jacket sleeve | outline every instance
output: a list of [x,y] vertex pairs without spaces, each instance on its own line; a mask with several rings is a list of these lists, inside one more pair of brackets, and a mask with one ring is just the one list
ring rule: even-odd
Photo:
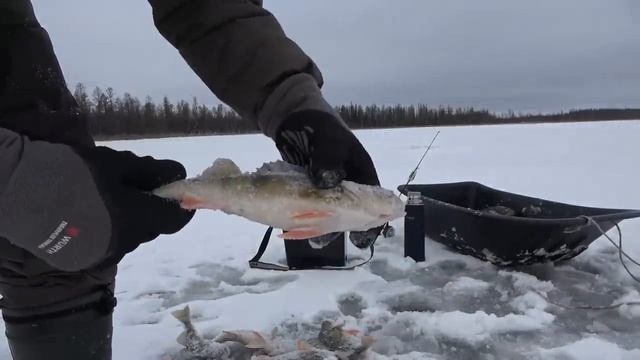
[[252,119],[267,136],[274,137],[278,126],[285,116],[295,111],[309,109],[321,110],[337,115],[334,109],[324,100],[320,89],[323,83],[322,75],[315,64],[285,33],[273,15],[263,8],[261,0],[148,0],[152,7],[154,22],[161,35],[174,46],[189,65],[214,94],[244,118]]
[[109,214],[99,194],[90,172],[82,159],[69,146],[39,141],[34,141],[0,126],[0,237],[5,238],[14,245],[23,248],[55,268],[65,271],[77,271],[88,268],[99,263],[107,254],[112,231]]

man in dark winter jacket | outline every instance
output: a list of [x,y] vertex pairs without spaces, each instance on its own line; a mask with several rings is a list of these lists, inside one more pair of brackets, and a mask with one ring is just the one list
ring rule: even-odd
[[[29,0],[0,0],[0,282],[1,306],[12,357],[17,360],[111,359],[112,313],[115,305],[114,284],[118,262],[142,243],[150,241],[162,234],[172,234],[183,228],[194,214],[149,194],[151,189],[186,176],[184,167],[176,161],[154,159],[95,145],[87,130],[85,121],[67,87],[47,34],[37,21]],[[265,135],[272,139],[285,160],[308,167],[311,178],[318,187],[334,187],[343,179],[378,185],[378,176],[369,155],[321,94],[322,76],[313,61],[292,41],[288,39],[274,17],[263,8],[260,0],[149,0],[157,29],[176,49],[211,91],[245,118],[252,119]],[[364,248],[375,240],[381,229],[372,229],[366,232],[351,234],[351,242]]]

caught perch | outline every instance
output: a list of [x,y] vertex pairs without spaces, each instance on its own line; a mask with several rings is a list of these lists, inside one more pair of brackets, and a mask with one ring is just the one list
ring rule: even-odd
[[182,309],[171,312],[172,316],[182,323],[185,329],[178,337],[177,341],[180,345],[184,346],[186,351],[191,354],[196,356],[215,359],[231,359],[232,350],[228,345],[217,342],[208,341],[204,339],[198,334],[193,325],[191,319],[191,313],[188,305]]
[[364,336],[357,330],[348,330],[339,325],[335,325],[328,321],[322,321],[318,335],[310,339],[301,339],[295,340],[295,346],[290,346],[288,341],[276,339],[273,333],[271,339],[257,331],[247,330],[224,330],[215,338],[211,340],[202,338],[196,331],[191,321],[190,309],[188,305],[182,309],[172,312],[173,316],[182,323],[185,329],[176,341],[184,347],[184,351],[189,355],[208,360],[229,359],[276,360],[327,360],[331,359],[340,360],[362,360],[375,340],[370,336]]
[[220,210],[228,214],[234,214],[256,222],[284,230],[280,237],[287,239],[307,239],[335,232],[363,231],[383,225],[392,220],[404,216],[404,202],[391,191],[380,187],[344,181],[336,188],[328,189],[320,189],[314,186],[303,168],[281,161],[265,164],[255,172],[244,174],[232,160],[220,158],[215,161],[213,165],[197,177],[178,181],[156,189],[154,195],[179,201],[184,209],[205,209]]

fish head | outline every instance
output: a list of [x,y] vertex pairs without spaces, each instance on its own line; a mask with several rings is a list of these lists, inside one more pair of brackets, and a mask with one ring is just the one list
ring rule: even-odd
[[330,331],[334,328],[334,326],[332,322],[328,320],[323,320],[321,323],[320,333],[326,333]]
[[342,185],[344,192],[354,199],[356,199],[359,206],[366,214],[366,222],[363,223],[360,230],[364,230],[378,227],[405,215],[405,203],[392,191],[381,187],[359,184],[347,181],[344,181]]
[[326,320],[321,323],[321,327],[320,331],[318,335],[319,342],[330,349],[334,349],[338,347],[343,343],[345,336],[342,325],[336,325]]
[[384,189],[380,189],[378,197],[375,197],[374,204],[372,204],[373,208],[377,209],[377,213],[382,220],[383,218],[387,222],[397,219],[405,215],[405,204],[399,197],[389,190]]

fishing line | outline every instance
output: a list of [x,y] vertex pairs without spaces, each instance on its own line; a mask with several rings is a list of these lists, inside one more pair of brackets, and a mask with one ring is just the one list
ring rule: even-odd
[[[405,191],[409,183],[414,180],[417,174],[419,167],[434,143],[440,132],[441,131],[437,131],[437,132],[433,138],[414,169],[409,175],[407,182],[402,186],[402,190],[398,189],[399,196],[403,196],[402,192]],[[388,222],[384,227],[381,233],[385,237],[393,237],[395,233],[394,229]]]
[[440,132],[441,131],[437,131],[437,132],[431,141],[415,168],[410,174],[407,181],[403,187],[403,191],[407,189],[406,188],[410,182],[414,180],[417,174],[419,167],[434,143]]
[[[618,224],[615,224],[619,237],[618,244],[612,239],[592,217],[581,215],[580,218],[586,219],[588,225],[591,224],[595,226],[607,240],[618,249],[620,262],[630,277],[636,282],[640,283],[640,279],[631,272],[624,260],[625,257],[634,264],[640,267],[640,262],[634,259],[623,250],[622,245],[622,232]],[[630,302],[624,302],[608,306],[574,306],[561,304],[553,301],[543,294],[534,290],[535,294],[536,293],[550,303],[559,307],[570,309],[603,310],[614,309],[625,305],[632,306],[640,306],[640,301]],[[410,174],[406,183],[402,188],[405,191],[409,183],[415,179],[419,167],[434,143],[440,132],[438,131],[425,151],[415,168]]]
[[[277,264],[262,262],[260,260],[268,245],[274,227],[269,227],[265,233],[263,239],[255,256],[248,261],[251,268],[282,271],[289,271],[290,267]],[[352,266],[339,267],[329,266],[310,267],[309,269],[342,270],[352,270],[358,267],[365,265],[371,261],[374,255],[375,250],[374,247],[375,241],[370,246],[370,257],[362,262]],[[415,168],[410,174],[408,179],[403,188],[404,191],[409,183],[415,179],[419,167],[431,148],[436,139],[441,131],[437,131]],[[385,237],[390,234],[394,233],[393,227],[388,222],[382,226],[379,236],[381,235]],[[402,194],[400,190],[400,197]]]
[[535,293],[541,297],[546,301],[551,304],[565,309],[572,310],[610,310],[618,308],[624,306],[640,306],[640,301],[626,302],[622,302],[617,304],[611,305],[600,306],[582,305],[568,305],[559,303],[549,299],[546,295],[542,293],[537,290],[530,290]]
[[373,259],[375,250],[374,248],[374,244],[371,244],[369,248],[370,248],[370,255],[368,259],[362,261],[362,262],[349,266],[340,267],[328,266],[323,266],[315,268],[311,268],[313,269],[320,270],[353,270],[357,268],[365,265],[371,261]]
[[627,254],[622,248],[622,232],[618,224],[615,224],[619,237],[619,242],[617,245],[615,242],[600,226],[592,217],[581,215],[583,216],[578,216],[587,220],[587,224],[593,224],[609,241],[611,243],[618,249],[620,262],[623,266],[626,271],[632,279],[639,283],[640,283],[640,279],[639,279],[630,271],[628,267],[625,263],[623,259],[623,255],[630,261],[635,265],[640,266],[640,263]]
[[[406,183],[402,187],[402,189],[398,188],[399,197],[403,195],[401,191],[405,191],[409,183],[414,180],[417,174],[419,167],[434,143],[440,132],[441,131],[437,131],[437,132],[433,138],[425,151],[416,166],[410,174]],[[391,237],[395,236],[395,229],[389,223],[385,223],[381,231],[381,235],[386,238],[387,237]]]
[[[582,215],[578,218],[583,218],[587,220],[587,225],[594,225],[602,235],[606,237],[610,243],[614,245],[618,250],[620,263],[622,264],[625,270],[633,280],[640,283],[640,280],[633,274],[625,263],[623,256],[636,265],[640,267],[640,263],[625,252],[622,247],[622,232],[618,224],[615,224],[619,237],[618,244],[612,239],[592,217]],[[625,306],[640,306],[640,301],[623,302],[606,306],[600,306],[584,305],[580,306],[563,304],[551,300],[544,294],[536,290],[531,290],[535,293],[551,304],[565,309],[574,310],[610,310]]]
[[[269,227],[266,231],[258,250],[255,256],[249,260],[249,264],[250,268],[261,269],[266,270],[287,271],[291,270],[288,266],[260,261],[269,243],[273,229],[273,227]],[[369,258],[359,263],[349,266],[342,266],[338,267],[332,266],[317,266],[305,267],[305,270],[352,270],[367,264],[373,259],[375,250],[374,247],[374,243],[369,246],[370,250],[370,254]]]

